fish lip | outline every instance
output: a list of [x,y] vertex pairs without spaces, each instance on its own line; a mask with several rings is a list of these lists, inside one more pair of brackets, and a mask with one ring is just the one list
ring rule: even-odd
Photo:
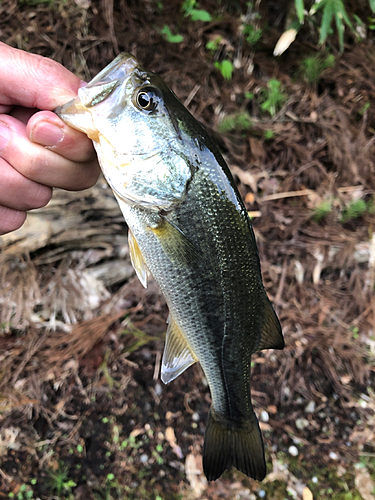
[[93,87],[97,85],[101,85],[104,83],[116,81],[120,81],[128,78],[139,65],[135,57],[128,53],[122,52],[108,65],[93,78],[83,89]]
[[54,113],[55,113],[59,116],[66,114],[68,114],[72,111],[69,111],[70,108],[74,108],[74,111],[78,111],[76,106],[78,97],[72,99],[64,104],[59,106],[54,109]]

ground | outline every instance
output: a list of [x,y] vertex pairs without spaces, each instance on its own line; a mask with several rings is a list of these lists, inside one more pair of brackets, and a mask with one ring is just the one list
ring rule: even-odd
[[[233,498],[373,500],[375,479],[375,395],[374,390],[375,350],[375,236],[375,166],[375,57],[373,33],[369,28],[360,41],[348,29],[342,54],[332,33],[325,48],[317,48],[317,27],[307,22],[290,48],[278,59],[271,54],[285,24],[288,2],[257,2],[254,8],[245,2],[202,0],[198,6],[214,16],[208,23],[183,16],[180,2],[85,0],[34,1],[4,0],[0,5],[0,40],[13,46],[55,59],[87,81],[123,50],[135,54],[145,67],[160,74],[217,142],[233,174],[252,218],[260,254],[264,284],[280,318],[286,342],[284,351],[264,351],[253,356],[252,392],[265,443],[268,475],[261,484],[232,469],[208,485],[202,473],[202,443],[210,395],[199,365],[195,365],[166,387],[159,376],[168,309],[155,283],[144,290],[134,275],[129,260],[125,223],[105,181],[82,193],[56,191],[51,204],[32,213],[23,229],[0,238],[0,326],[0,498],[35,499],[206,499]],[[370,12],[347,1],[348,9],[370,26]],[[225,59],[232,64],[233,75],[225,74]],[[174,44],[172,34],[184,37]]]

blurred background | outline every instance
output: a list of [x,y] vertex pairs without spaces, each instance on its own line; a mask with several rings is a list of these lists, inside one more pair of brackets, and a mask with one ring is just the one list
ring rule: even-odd
[[31,212],[23,228],[0,239],[0,498],[92,500],[131,499],[303,499],[374,500],[375,472],[375,330],[375,165],[375,24],[374,1],[310,0],[256,1],[216,0],[3,0],[0,4],[0,40],[12,46],[52,58],[88,81],[121,51],[132,52],[146,68],[160,74],[185,105],[215,139],[232,172],[252,220],[260,254],[264,283],[282,324],[286,345],[284,351],[264,351],[252,357],[253,400],[264,437],[268,474],[261,484],[232,469],[216,482],[207,484],[202,471],[203,434],[211,396],[199,365],[194,365],[168,386],[161,384],[159,374],[168,310],[154,282],[145,291],[133,272],[129,259],[126,224],[108,186],[102,178],[93,189],[77,193],[56,190],[48,207]]

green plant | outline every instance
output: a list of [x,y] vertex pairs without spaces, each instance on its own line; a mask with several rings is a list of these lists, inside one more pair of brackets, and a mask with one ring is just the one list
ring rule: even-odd
[[368,207],[367,206],[366,202],[362,199],[357,199],[359,200],[354,200],[348,204],[346,206],[343,211],[342,215],[340,219],[341,222],[347,222],[350,220],[355,219],[362,216],[366,212]]
[[231,61],[227,59],[222,60],[224,61],[218,61],[214,63],[215,67],[220,71],[224,79],[230,80],[232,78],[233,70],[233,65]]
[[314,220],[319,221],[325,218],[332,210],[332,200],[328,199],[324,200],[322,200],[315,208],[313,212],[313,216],[312,216]]
[[313,83],[318,80],[325,69],[333,67],[335,64],[335,57],[331,54],[326,56],[319,54],[307,57],[302,60],[300,64],[300,72],[308,83]]
[[183,41],[184,39],[184,37],[183,36],[179,34],[173,35],[168,25],[164,25],[160,32],[162,34],[166,41],[168,41],[170,43],[179,43]]
[[359,328],[354,326],[349,329],[352,331],[352,335],[353,339],[358,339],[359,337]]
[[[319,44],[322,45],[326,42],[328,35],[332,33],[332,22],[335,21],[341,52],[343,49],[345,25],[347,25],[355,35],[356,34],[355,30],[347,13],[343,0],[315,0],[308,14],[311,18],[319,12],[322,14],[320,26]],[[298,21],[302,26],[305,16],[304,0],[295,0],[295,4]],[[374,10],[374,0],[369,0],[371,8]]]
[[249,44],[253,46],[254,45],[258,42],[262,35],[263,31],[262,29],[255,27],[251,24],[245,24],[243,27],[243,32],[246,40]]
[[120,445],[121,450],[122,449],[125,449],[129,447],[130,449],[134,449],[136,450],[140,448],[144,442],[142,444],[142,441],[138,440],[136,440],[135,436],[131,435],[130,435],[128,439],[123,440]]
[[68,477],[69,469],[67,465],[60,463],[56,471],[48,471],[49,477],[46,482],[54,493],[56,493],[58,497],[61,497],[62,493],[71,493],[72,489],[77,486],[75,482]]
[[211,40],[209,40],[206,44],[206,48],[210,51],[215,52],[219,47],[221,43],[222,39],[222,37],[218,35],[219,36],[217,36]]
[[264,130],[263,135],[265,139],[266,140],[270,140],[274,138],[275,134],[272,130],[266,129],[268,130]]
[[211,17],[210,13],[205,10],[201,9],[196,9],[197,4],[196,0],[185,0],[182,5],[181,9],[186,17],[190,17],[192,21],[196,21],[209,22],[212,20],[212,15]]
[[332,20],[335,19],[336,26],[338,34],[340,49],[343,50],[345,23],[355,34],[355,31],[344,6],[343,0],[316,0],[310,12],[313,16],[317,11],[322,10],[322,18],[320,30],[319,44],[324,44],[331,29]]
[[363,116],[366,111],[370,108],[370,102],[367,101],[359,111],[358,113],[362,116]]
[[[352,17],[355,22],[355,28],[346,9],[344,0],[316,0],[308,13],[305,9],[304,0],[294,0],[294,4],[295,12],[291,11],[289,14],[290,19],[287,27],[275,47],[274,55],[278,56],[282,54],[290,45],[294,41],[299,30],[304,23],[305,19],[309,18],[314,25],[316,24],[315,19],[317,14],[321,14],[319,30],[319,44],[323,45],[327,39],[333,32],[332,24],[335,22],[339,43],[341,53],[344,47],[344,38],[345,26],[349,27],[353,34],[358,38],[364,38],[366,25],[357,15],[353,14]],[[368,18],[367,26],[370,31],[375,29],[375,18]],[[375,0],[367,0],[372,12],[375,12]]]
[[8,494],[8,498],[15,498],[18,500],[33,500],[34,498],[34,494],[32,490],[29,485],[23,484],[22,484],[19,489],[16,495],[12,492]]
[[252,123],[251,117],[247,111],[239,111],[239,112],[227,115],[221,121],[218,126],[218,131],[221,133],[227,133],[235,131],[246,131],[251,127]]
[[267,87],[262,90],[261,95],[261,110],[268,112],[273,117],[281,108],[286,101],[287,97],[282,88],[281,82],[276,79],[270,79],[267,84]]

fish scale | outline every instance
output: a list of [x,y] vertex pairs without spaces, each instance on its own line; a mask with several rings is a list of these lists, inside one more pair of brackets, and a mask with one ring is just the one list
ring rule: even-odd
[[250,386],[251,354],[260,349],[271,348],[282,349],[284,344],[279,322],[263,287],[259,258],[254,235],[248,215],[229,170],[213,141],[157,75],[144,70],[130,54],[121,54],[85,87],[80,89],[77,98],[56,110],[63,120],[92,138],[104,175],[114,192],[129,228],[129,246],[133,264],[142,283],[147,287],[147,277],[150,273],[159,285],[170,310],[165,349],[162,362],[162,381],[169,383],[196,361],[200,362],[211,391],[212,405],[208,416],[203,453],[204,472],[209,480],[217,479],[225,470],[234,466],[254,479],[263,479],[266,473],[263,444],[258,422],[252,407]]

